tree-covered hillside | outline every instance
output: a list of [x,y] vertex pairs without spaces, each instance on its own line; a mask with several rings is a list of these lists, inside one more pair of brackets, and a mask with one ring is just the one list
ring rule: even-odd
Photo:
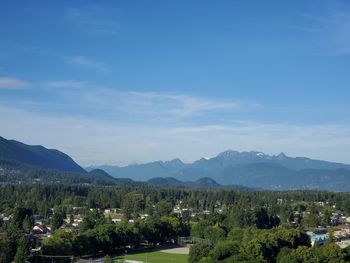
[[80,173],[86,173],[86,171],[76,163],[75,163],[73,159],[66,154],[57,150],[52,149],[48,149],[40,145],[33,146],[29,145],[13,140],[7,140],[0,136],[0,160],[8,160],[15,161],[29,165],[33,165],[41,167],[50,169],[54,169],[62,171]]

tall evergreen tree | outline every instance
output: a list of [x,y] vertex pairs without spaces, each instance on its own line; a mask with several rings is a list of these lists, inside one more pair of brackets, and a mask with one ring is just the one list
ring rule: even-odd
[[22,236],[19,240],[19,242],[16,253],[14,260],[14,263],[24,263],[26,258],[27,252],[27,242],[25,238],[23,237]]

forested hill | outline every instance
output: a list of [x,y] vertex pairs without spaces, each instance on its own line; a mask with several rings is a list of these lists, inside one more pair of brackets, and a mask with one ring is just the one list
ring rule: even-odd
[[182,182],[173,178],[153,178],[147,182],[140,182],[134,181],[128,178],[115,178],[104,171],[100,169],[95,169],[87,173],[81,173],[65,172],[57,170],[28,165],[14,161],[0,160],[0,184],[13,184],[52,183],[75,184],[82,185],[86,184],[93,185],[103,185],[105,186],[120,185],[136,186],[149,185],[157,187],[174,188],[185,188],[208,189],[243,189],[248,190],[248,188],[240,186],[224,186],[219,184],[210,178],[201,178],[195,181]]
[[[129,181],[125,181],[121,179],[116,179],[105,173],[102,173],[96,170],[89,173],[82,173],[66,172],[53,169],[43,168],[37,166],[33,166],[14,161],[4,160],[0,160],[0,184],[25,183],[53,183],[76,184],[110,185],[125,183],[129,183]],[[130,183],[132,182],[130,179]]]
[[233,189],[250,190],[250,188],[239,185],[222,185],[216,182],[214,179],[206,177],[201,178],[194,181],[188,181],[184,182],[172,177],[155,177],[147,181],[148,184],[160,187],[177,187],[186,188],[207,189]]
[[14,161],[25,164],[37,166],[43,168],[53,169],[66,172],[85,173],[87,172],[74,161],[71,157],[64,153],[54,149],[48,149],[40,145],[34,146],[29,145],[13,140],[8,140],[0,136],[0,160],[7,160]]
[[[192,163],[183,163],[180,159],[175,159],[171,161],[158,161],[142,164],[135,164],[122,167],[105,165],[101,166],[86,168],[88,170],[94,168],[101,168],[110,174],[115,177],[125,177],[140,181],[146,181],[154,177],[165,178],[171,177],[184,182],[197,180],[204,177],[210,178],[219,184],[224,185],[241,185],[252,188],[277,189],[281,190],[302,189],[319,189],[337,191],[350,191],[350,165],[346,164],[311,159],[304,157],[289,157],[282,153],[277,155],[268,155],[261,152],[252,151],[250,152],[239,152],[230,150],[221,153],[214,157],[207,159],[203,158]],[[163,183],[167,184],[172,181],[165,182],[164,179]],[[158,179],[159,184],[162,182]]]
[[350,165],[311,159],[303,157],[288,157],[282,153],[278,155],[269,155],[259,152],[245,152],[229,151],[223,152],[212,158],[199,160],[192,163],[184,163],[178,159],[170,161],[159,161],[143,164],[139,164],[122,167],[105,166],[88,169],[89,173],[73,161],[71,157],[57,150],[48,149],[42,146],[31,146],[17,141],[0,138],[0,182],[8,183],[40,181],[49,182],[103,184],[109,185],[118,183],[127,184],[138,184],[142,182],[157,186],[168,187],[213,188],[243,188],[241,187],[281,190],[304,189],[317,189],[335,191],[350,191]]

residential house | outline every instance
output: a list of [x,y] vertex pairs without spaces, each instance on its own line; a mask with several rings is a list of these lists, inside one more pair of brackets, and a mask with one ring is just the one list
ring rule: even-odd
[[309,236],[311,243],[312,246],[317,246],[322,245],[329,239],[329,235],[326,228],[318,228],[314,229],[311,229],[305,232]]

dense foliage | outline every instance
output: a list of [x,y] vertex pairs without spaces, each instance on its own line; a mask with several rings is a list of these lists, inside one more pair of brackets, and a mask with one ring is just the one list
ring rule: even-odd
[[117,183],[119,181],[106,174],[94,174],[70,172],[40,167],[21,163],[17,161],[4,159],[0,159],[0,184],[17,183],[32,183],[43,182],[58,183],[63,182],[71,184],[88,184],[105,185],[107,184],[112,185]]
[[[189,262],[343,262],[350,259],[348,251],[341,249],[331,241],[322,247],[310,248],[310,241],[304,231],[305,228],[331,224],[328,217],[334,209],[339,209],[345,213],[350,214],[350,194],[313,191],[291,191],[287,192],[235,190],[206,190],[159,188],[146,185],[134,185],[96,186],[49,184],[34,184],[30,185],[5,185],[0,188],[0,213],[12,215],[12,220],[4,222],[0,221],[0,262],[20,261],[29,256],[30,241],[23,238],[33,227],[33,215],[41,216],[52,227],[53,233],[52,237],[44,239],[41,249],[42,255],[56,255],[79,256],[89,254],[111,254],[138,247],[152,247],[162,244],[176,244],[181,236],[190,236],[195,244],[190,248]],[[123,221],[115,223],[103,213],[104,209],[116,208],[122,212]],[[65,218],[72,221],[76,212],[75,208],[79,208],[79,213],[83,219],[78,228],[70,227],[62,227]],[[300,212],[305,214],[295,226],[296,215]],[[182,209],[181,215],[173,212],[176,206]],[[327,204],[322,206],[317,204],[320,202]]]

